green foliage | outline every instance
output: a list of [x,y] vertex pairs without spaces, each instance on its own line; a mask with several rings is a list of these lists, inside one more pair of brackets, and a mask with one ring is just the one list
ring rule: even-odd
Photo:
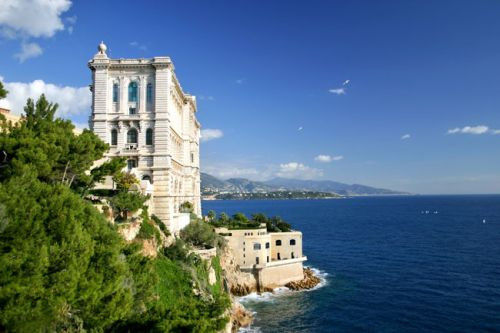
[[137,192],[120,192],[115,196],[110,199],[110,203],[114,211],[119,219],[127,220],[128,214],[135,212],[140,209],[149,198],[149,196],[145,196]]
[[[74,188],[83,195],[87,194],[96,184],[102,182],[106,176],[112,176],[114,177],[117,173],[121,173],[121,169],[122,169],[126,166],[126,162],[125,158],[118,157],[114,157],[99,166],[94,168],[90,171],[90,175],[85,175],[88,177],[82,177],[76,180],[73,185]],[[107,190],[109,195],[111,190]]]
[[164,255],[168,258],[173,261],[185,261],[188,255],[188,250],[185,243],[182,239],[177,239],[174,244],[173,244],[169,247],[164,248],[163,251]]
[[[174,261],[160,255],[155,261],[155,273],[158,282],[154,285],[157,297],[148,304],[148,308],[146,312],[131,317],[127,320],[117,324],[111,331],[116,332],[190,332],[211,333],[220,332],[228,322],[228,318],[223,315],[231,303],[226,293],[214,293],[210,290],[205,294],[204,290],[199,289],[199,283],[207,284],[207,273],[200,266],[206,267],[205,261],[201,261],[190,266]],[[193,284],[196,280],[195,287],[202,292],[197,296],[193,291]]]
[[170,232],[162,220],[155,215],[153,214],[151,217],[151,218],[154,222],[160,229],[164,234],[166,236],[170,236]]
[[194,209],[194,207],[192,203],[188,201],[184,201],[180,206],[179,209],[181,213],[193,213]]
[[291,225],[280,218],[281,217],[276,216],[269,218],[263,213],[259,213],[253,214],[250,221],[243,213],[237,213],[232,216],[232,218],[227,217],[226,213],[221,213],[221,217],[217,220],[213,220],[209,223],[216,227],[225,227],[229,229],[253,229],[260,228],[261,224],[265,223],[267,228],[267,232],[287,232],[292,230]]
[[190,222],[185,228],[180,231],[180,237],[186,242],[195,246],[201,247],[205,247],[209,248],[217,246],[217,239],[218,235],[214,231],[212,226],[200,220],[196,220]]
[[124,242],[111,226],[96,209],[71,192],[66,186],[45,184],[37,180],[34,174],[28,174],[22,177],[15,177],[0,186],[0,200],[4,208],[4,214],[7,222],[0,231],[0,323],[8,331],[33,332],[43,328],[47,331],[74,330],[81,326],[85,329],[103,330],[115,321],[126,317],[132,309],[134,301],[134,278],[126,262],[122,259]]
[[[102,158],[108,146],[90,131],[85,131],[77,137],[73,132],[74,127],[70,122],[55,118],[57,104],[49,103],[42,94],[36,104],[30,99],[27,103],[25,120],[0,132],[0,149],[8,153],[8,161],[0,172],[0,331],[17,332],[220,332],[228,321],[224,314],[229,305],[228,295],[214,286],[206,287],[207,265],[194,254],[181,253],[176,255],[182,260],[174,262],[161,255],[156,260],[143,257],[140,243],[127,244],[100,212],[81,197],[92,184],[119,169],[122,162],[113,159],[88,173],[94,162]],[[123,216],[142,207],[147,197],[134,193],[122,191],[113,198],[113,209]],[[147,235],[160,233],[149,220],[144,208],[142,235]],[[193,287],[200,290],[199,294],[193,292]],[[186,250],[183,245],[178,251]]]
[[137,238],[142,239],[151,239],[155,238],[157,242],[161,242],[161,237],[159,233],[159,232],[149,220],[144,220],[144,218],[141,224],[141,227],[137,236]]
[[57,104],[48,103],[43,94],[35,104],[30,98],[25,108],[25,120],[20,122],[6,131],[0,132],[0,150],[4,150],[7,154],[8,158],[6,166],[0,169],[0,181],[4,181],[10,177],[22,175],[27,172],[34,173],[39,180],[49,183],[61,183],[71,186],[76,183],[85,183],[89,181],[89,176],[84,172],[92,167],[93,162],[103,157],[104,152],[108,150],[108,145],[103,142],[91,131],[85,130],[79,136],[73,133],[74,127],[70,120],[54,119],[54,115],[57,109]]
[[214,210],[210,210],[209,212],[208,210],[207,217],[209,222],[214,222],[216,217],[216,214]]
[[139,181],[134,174],[127,172],[121,172],[121,171],[114,174],[113,179],[114,183],[115,182],[116,186],[119,191],[129,191],[130,187],[135,184],[139,184]]
[[4,83],[0,82],[0,99],[2,99],[6,98],[6,97],[8,93],[8,91],[4,89],[3,84]]

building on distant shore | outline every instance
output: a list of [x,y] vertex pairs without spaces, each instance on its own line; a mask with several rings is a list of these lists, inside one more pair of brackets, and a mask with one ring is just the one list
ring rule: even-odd
[[229,229],[224,227],[216,228],[216,232],[226,238],[229,247],[233,253],[237,264],[241,271],[253,273],[256,277],[260,288],[272,288],[283,286],[289,282],[302,280],[304,278],[303,267],[303,263],[308,258],[302,254],[302,234],[300,231],[280,232],[268,232],[265,224],[261,224],[260,228],[252,229]]
[[92,72],[92,113],[89,120],[90,129],[111,147],[106,157],[118,156],[127,158],[127,168],[141,180],[141,186],[153,196],[150,202],[150,212],[156,215],[170,227],[175,229],[178,222],[180,205],[186,201],[192,203],[196,214],[201,215],[199,154],[200,125],[196,118],[197,107],[195,97],[184,92],[174,72],[174,65],[169,57],[155,57],[151,59],[109,59],[106,53],[107,47],[102,42],[98,47],[98,53],[89,61],[88,65]]

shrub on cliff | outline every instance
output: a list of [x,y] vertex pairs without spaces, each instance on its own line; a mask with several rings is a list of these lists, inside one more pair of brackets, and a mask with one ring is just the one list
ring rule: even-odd
[[180,237],[186,242],[198,247],[215,247],[217,244],[217,238],[218,236],[210,225],[200,220],[194,220],[189,223],[180,233]]
[[126,220],[129,213],[133,213],[140,209],[149,198],[149,196],[145,196],[140,193],[136,192],[127,192],[123,191],[125,192],[120,192],[115,196],[110,199],[110,203],[118,218],[122,220]]

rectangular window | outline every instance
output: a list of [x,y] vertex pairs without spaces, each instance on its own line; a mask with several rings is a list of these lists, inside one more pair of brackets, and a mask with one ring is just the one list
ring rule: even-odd
[[267,262],[269,262],[269,256],[267,256]]
[[191,153],[191,163],[194,163],[194,155],[195,154]]
[[153,97],[152,94],[153,94],[152,85],[151,83],[148,83],[147,86],[146,99],[148,104],[151,104],[152,102]]
[[256,257],[256,263],[258,266],[259,262],[259,257]]
[[118,102],[118,84],[114,83],[116,84],[113,84],[113,102]]
[[129,170],[137,167],[137,165],[136,160],[131,159],[127,161],[127,165]]
[[129,113],[130,115],[134,115],[137,114],[137,109],[134,107],[130,107],[129,109]]

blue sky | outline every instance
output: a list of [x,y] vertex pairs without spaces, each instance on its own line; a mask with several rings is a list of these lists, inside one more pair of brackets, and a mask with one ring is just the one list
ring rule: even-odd
[[329,179],[421,193],[500,193],[500,1],[164,1],[81,1],[57,0],[50,3],[38,2],[39,9],[24,1],[5,0],[0,3],[0,75],[11,92],[9,106],[18,110],[26,96],[42,91],[62,104],[61,115],[83,125],[90,113],[87,88],[91,78],[87,63],[96,51],[97,44],[103,39],[108,46],[109,56],[116,58],[147,57],[166,55],[171,57],[184,90],[198,96],[198,117],[204,129],[209,129],[201,146],[202,170],[224,178],[237,176],[260,180],[280,176],[308,179]]

